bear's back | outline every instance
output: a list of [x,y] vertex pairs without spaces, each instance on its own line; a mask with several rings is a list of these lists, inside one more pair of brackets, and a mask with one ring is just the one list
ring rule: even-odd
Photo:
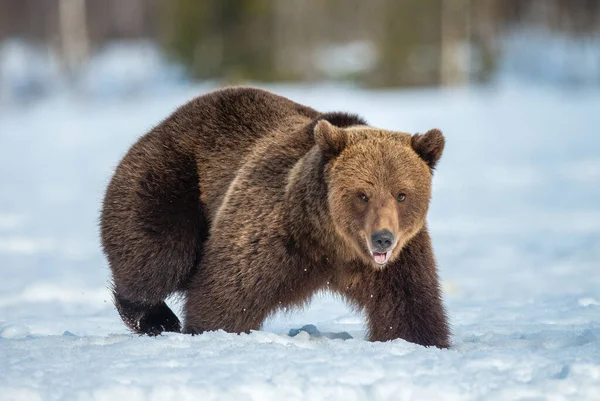
[[267,135],[296,128],[309,122],[319,115],[317,111],[264,90],[242,87],[234,87],[215,91],[198,97],[179,108],[134,144],[118,166],[107,192],[107,200],[117,199],[117,206],[108,209],[113,212],[135,210],[143,215],[157,209],[157,205],[172,205],[174,199],[186,198],[188,204],[194,198],[201,203],[204,217],[210,222],[218,209],[228,187],[256,143]]
[[165,130],[172,132],[174,136],[182,135],[182,141],[196,159],[201,200],[205,205],[210,220],[219,207],[227,189],[256,144],[265,136],[297,130],[299,127],[307,124],[319,115],[317,111],[294,102],[288,99],[260,89],[240,87],[223,89],[198,98],[177,110],[165,123]]

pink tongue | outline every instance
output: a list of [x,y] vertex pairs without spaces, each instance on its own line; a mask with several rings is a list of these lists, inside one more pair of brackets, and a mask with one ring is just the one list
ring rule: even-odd
[[373,253],[374,258],[377,263],[384,263],[386,260],[386,254],[384,253]]

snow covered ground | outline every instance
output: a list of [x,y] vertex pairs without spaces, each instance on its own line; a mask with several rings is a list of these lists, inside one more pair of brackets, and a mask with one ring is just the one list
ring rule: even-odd
[[[360,113],[374,126],[417,132],[440,126],[447,136],[447,148],[434,179],[434,195],[429,219],[453,329],[453,347],[449,350],[428,349],[402,341],[371,343],[364,341],[364,319],[330,295],[319,296],[306,310],[277,314],[261,331],[242,336],[215,331],[194,337],[172,334],[152,338],[129,335],[112,306],[108,290],[108,269],[99,247],[97,221],[103,192],[113,169],[131,143],[183,102],[211,88],[202,85],[130,98],[93,100],[58,94],[25,108],[7,107],[0,109],[0,400],[265,400],[600,400],[600,125],[600,91],[562,91],[503,82],[497,88],[374,92],[336,86],[275,86],[267,88],[322,110],[346,110]],[[287,331],[307,324],[315,324],[321,331],[350,333],[354,338],[346,341],[309,337],[305,332],[290,338]]]

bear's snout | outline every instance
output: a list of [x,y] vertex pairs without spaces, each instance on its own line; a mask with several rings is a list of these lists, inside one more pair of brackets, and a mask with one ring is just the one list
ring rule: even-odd
[[383,253],[387,252],[392,246],[394,242],[394,236],[389,230],[385,229],[384,230],[378,231],[372,234],[371,239],[372,246],[373,250]]
[[369,247],[372,256],[376,264],[383,265],[387,263],[390,259],[395,242],[395,238],[393,234],[387,229],[382,229],[384,230],[377,231],[372,234],[370,240],[371,243]]

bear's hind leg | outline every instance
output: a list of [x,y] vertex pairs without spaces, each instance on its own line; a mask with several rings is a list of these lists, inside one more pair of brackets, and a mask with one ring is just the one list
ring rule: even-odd
[[114,302],[120,316],[127,327],[135,333],[153,336],[159,335],[163,332],[181,332],[181,323],[177,317],[163,301],[156,305],[149,306],[142,303],[127,300],[121,297],[116,293],[113,293],[114,297]]
[[127,326],[136,333],[156,335],[163,331],[180,331],[180,322],[164,301],[171,294],[185,290],[185,284],[194,271],[202,256],[203,244],[208,234],[208,224],[200,197],[198,174],[194,158],[180,153],[171,147],[169,142],[150,147],[147,143],[150,139],[137,144],[122,162],[108,188],[101,219],[102,244],[112,272],[114,299],[118,312]]

